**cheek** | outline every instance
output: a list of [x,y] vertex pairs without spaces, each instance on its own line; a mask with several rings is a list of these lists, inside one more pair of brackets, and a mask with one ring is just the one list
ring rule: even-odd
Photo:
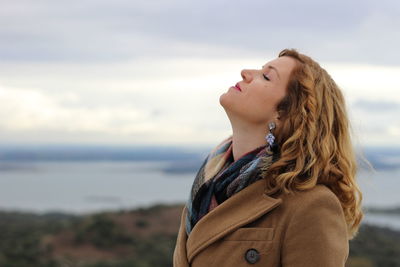
[[273,107],[274,102],[270,97],[263,95],[252,95],[252,96],[246,99],[245,103],[241,106],[246,108],[241,112],[247,113],[246,117],[250,120],[257,123],[266,123],[266,120],[269,120],[274,110],[274,105]]
[[265,92],[263,92],[258,94],[252,95],[251,99],[249,104],[259,111],[264,113],[267,112],[272,111],[277,103],[277,96],[272,94],[268,94]]

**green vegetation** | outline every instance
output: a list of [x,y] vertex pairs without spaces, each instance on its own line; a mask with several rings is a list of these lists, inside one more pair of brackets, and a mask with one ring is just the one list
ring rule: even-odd
[[348,262],[350,267],[354,267],[363,266],[361,267],[375,266],[379,267],[400,266],[400,232],[392,230],[388,228],[372,226],[367,224],[360,226],[360,231],[356,238],[350,242],[350,254],[351,258]]
[[94,245],[95,247],[103,249],[108,249],[114,247],[118,245],[130,245],[135,243],[134,238],[125,233],[123,228],[116,224],[111,218],[106,215],[102,214],[95,214],[86,221],[78,225],[75,230],[75,236],[74,243],[79,245],[83,243],[89,243]]
[[59,214],[36,215],[27,213],[11,212],[2,212],[0,215],[0,266],[14,267],[31,266],[51,267],[59,265],[48,255],[51,248],[43,245],[41,241],[43,236],[54,234],[61,231],[77,220],[74,216]]
[[[11,267],[53,267],[66,266],[89,267],[152,267],[156,266],[165,267],[171,267],[173,251],[175,244],[180,220],[180,216],[183,206],[179,205],[157,205],[147,208],[142,208],[130,211],[120,211],[80,216],[76,216],[54,213],[42,215],[13,212],[0,212],[0,266]],[[379,267],[400,266],[400,232],[394,231],[390,229],[363,224],[357,237],[350,242],[350,254],[346,267]]]

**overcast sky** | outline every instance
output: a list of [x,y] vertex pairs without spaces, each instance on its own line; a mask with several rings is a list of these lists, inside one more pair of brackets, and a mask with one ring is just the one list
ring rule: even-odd
[[0,0],[0,144],[20,143],[140,144],[172,144],[213,145],[232,132],[223,108],[219,104],[219,96],[241,79],[240,72],[243,68],[258,68],[276,57],[283,48],[295,48],[317,60],[331,75],[344,91],[357,145],[400,145],[400,52],[400,1],[329,1],[222,1],[214,0],[192,1],[162,0],[140,1],[124,0],[102,1]]

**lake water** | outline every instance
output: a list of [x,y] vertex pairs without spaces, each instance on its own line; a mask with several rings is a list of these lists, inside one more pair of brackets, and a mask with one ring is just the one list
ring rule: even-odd
[[149,205],[160,202],[165,203],[182,202],[190,189],[192,174],[182,174],[166,175],[161,169],[169,164],[165,162],[134,162],[112,161],[109,162],[40,162],[22,163],[25,165],[6,171],[0,172],[0,208],[31,210],[39,212],[56,211],[61,211],[77,213],[92,212],[106,209],[129,208]]
[[[10,162],[3,166],[0,176],[0,210],[18,210],[40,212],[60,211],[79,214],[104,210],[127,209],[152,205],[158,203],[183,203],[187,199],[194,177],[196,173],[182,174],[167,174],[161,170],[168,166],[169,162],[105,161],[94,162],[43,162]],[[360,172],[357,179],[363,192],[363,206],[388,207],[400,206],[400,195],[398,191],[400,184],[400,170],[390,170],[374,173]],[[364,221],[376,224],[389,226],[400,230],[400,216],[377,215],[367,214]]]

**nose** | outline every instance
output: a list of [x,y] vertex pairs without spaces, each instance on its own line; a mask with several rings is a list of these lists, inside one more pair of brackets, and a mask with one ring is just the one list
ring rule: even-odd
[[241,72],[241,76],[243,80],[243,81],[248,82],[250,82],[252,78],[250,70],[246,69],[243,69]]

